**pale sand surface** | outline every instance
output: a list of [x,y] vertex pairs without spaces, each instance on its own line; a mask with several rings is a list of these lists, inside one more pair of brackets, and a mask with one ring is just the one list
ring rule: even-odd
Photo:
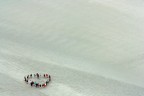
[[[139,0],[135,1],[125,0],[119,0],[115,1],[111,0],[71,0],[0,0],[0,82],[0,96],[75,96],[144,96],[144,78],[143,71],[144,67],[143,63],[144,51],[143,53],[144,48],[143,17],[143,1]],[[52,76],[52,81],[47,88],[42,89],[32,88],[23,82],[23,77],[28,74],[37,73],[37,72],[44,73],[50,73]]]

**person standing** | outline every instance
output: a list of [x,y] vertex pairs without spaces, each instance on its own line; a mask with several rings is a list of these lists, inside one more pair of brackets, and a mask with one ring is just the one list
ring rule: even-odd
[[33,81],[29,84],[31,84],[32,87],[34,83]]
[[27,85],[28,83],[28,79],[26,79]]
[[48,79],[46,82],[46,86],[49,82],[49,81]]
[[46,74],[46,78],[48,78],[48,74]]
[[32,78],[32,74],[30,74],[31,79]]
[[49,81],[51,81],[51,76],[49,74]]
[[29,79],[29,75],[28,74],[27,79]]
[[36,76],[37,74],[37,78],[39,78],[39,74],[37,72]]
[[26,81],[26,77],[24,77],[25,83]]

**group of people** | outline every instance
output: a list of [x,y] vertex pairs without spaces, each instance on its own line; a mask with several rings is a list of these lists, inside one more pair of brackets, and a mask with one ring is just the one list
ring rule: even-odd
[[[38,73],[34,74],[33,75],[31,74],[24,77],[24,81],[28,84],[32,85],[30,86],[41,87],[46,87],[51,80],[51,76],[47,74],[45,74],[42,76]],[[48,79],[44,82],[46,83],[41,84],[35,81],[31,81],[33,80],[29,79],[33,77],[35,77],[39,79],[41,77],[47,78]]]

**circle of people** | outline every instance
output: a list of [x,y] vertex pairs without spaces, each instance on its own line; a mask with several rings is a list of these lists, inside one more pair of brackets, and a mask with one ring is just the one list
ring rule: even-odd
[[[38,73],[34,74],[31,74],[24,77],[24,81],[28,84],[32,85],[30,86],[41,87],[46,87],[51,80],[51,76],[47,74],[43,74],[43,76],[42,76]],[[41,77],[47,78],[48,79],[44,82],[46,83],[41,84],[35,81],[29,80],[32,78],[35,77],[39,79]]]

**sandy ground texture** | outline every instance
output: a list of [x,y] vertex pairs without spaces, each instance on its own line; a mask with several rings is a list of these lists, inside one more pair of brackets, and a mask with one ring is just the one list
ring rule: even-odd
[[[70,0],[0,0],[0,96],[71,96],[144,96],[144,74],[143,76],[144,62],[144,38],[143,27],[144,23],[143,0]],[[51,74],[52,80],[46,88],[34,88],[24,83],[24,76],[33,73],[47,73]]]

